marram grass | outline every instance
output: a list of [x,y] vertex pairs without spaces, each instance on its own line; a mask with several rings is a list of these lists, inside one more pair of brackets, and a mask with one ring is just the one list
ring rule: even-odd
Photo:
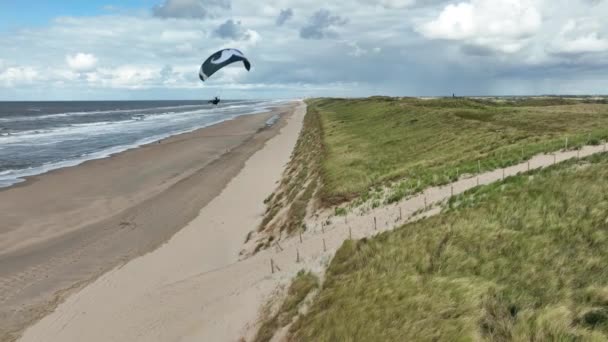
[[378,185],[390,185],[387,202],[393,202],[429,186],[445,184],[464,174],[472,174],[519,163],[537,154],[565,148],[568,138],[568,150],[586,144],[599,144],[608,137],[608,105],[597,103],[578,103],[557,99],[529,100],[501,103],[468,99],[437,99],[433,100],[378,98],[363,99],[321,99],[308,101],[310,115],[319,115],[322,123],[324,148],[321,172],[323,180],[321,198],[325,204],[336,204],[356,198],[369,197],[369,191]]
[[502,182],[474,189],[452,200],[441,214],[368,239],[345,242],[337,252],[328,269],[325,281],[309,312],[298,320],[291,330],[291,340],[298,341],[607,341],[608,336],[608,156],[604,154],[556,165],[547,169],[509,178]]
[[297,315],[301,304],[311,292],[319,286],[319,281],[318,277],[310,272],[300,271],[293,280],[281,305],[276,313],[268,315],[263,321],[253,341],[256,342],[266,342],[270,341],[277,331],[281,328],[290,324]]

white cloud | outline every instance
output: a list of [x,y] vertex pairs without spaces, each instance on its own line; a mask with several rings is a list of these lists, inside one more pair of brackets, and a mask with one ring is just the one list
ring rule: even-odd
[[10,67],[0,72],[0,84],[3,84],[5,86],[10,87],[22,84],[27,84],[32,83],[40,79],[40,74],[37,70],[32,67]]
[[355,41],[343,41],[344,44],[349,48],[348,55],[356,57],[359,57],[364,55],[368,53],[369,51],[365,49],[360,47],[359,44]]
[[507,53],[517,52],[524,47],[528,39],[540,30],[542,21],[541,15],[534,1],[530,0],[471,0],[471,1],[447,5],[435,19],[417,26],[417,30],[426,38],[459,41],[468,45],[477,46]]
[[116,68],[106,69],[102,69],[98,72],[92,75],[89,81],[95,83],[96,80],[100,86],[120,88],[138,88],[147,87],[150,82],[158,81],[161,76],[159,68],[141,66],[125,65]]
[[261,40],[261,36],[257,31],[249,29],[247,29],[246,34],[248,37],[247,43],[246,41],[244,44],[246,46],[254,46]]
[[608,51],[608,39],[604,33],[606,28],[598,21],[591,18],[583,18],[575,20],[569,20],[551,44],[549,48],[549,52],[556,54],[580,54],[602,52]]
[[79,72],[85,72],[92,71],[96,66],[98,61],[96,57],[92,54],[84,53],[78,53],[74,55],[66,55],[66,61],[70,69]]
[[165,0],[163,3],[153,8],[153,15],[164,18],[206,18],[215,16],[217,11],[222,10],[227,10],[231,8],[230,0]]
[[190,42],[195,40],[204,38],[203,32],[195,30],[182,30],[168,29],[162,31],[160,35],[160,40],[173,43]]
[[412,6],[416,3],[416,0],[378,0],[378,4],[386,8],[393,9],[400,9]]
[[439,2],[444,2],[448,0],[360,0],[357,2],[363,6],[373,6],[380,7],[386,9],[401,9],[430,6],[434,5]]

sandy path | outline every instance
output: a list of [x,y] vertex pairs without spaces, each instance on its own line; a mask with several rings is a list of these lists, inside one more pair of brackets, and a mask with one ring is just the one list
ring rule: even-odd
[[[427,189],[424,193],[391,206],[375,209],[362,216],[352,214],[346,217],[336,218],[329,226],[322,228],[319,220],[307,222],[310,228],[303,236],[303,243],[297,237],[281,242],[281,246],[264,251],[248,259],[237,262],[237,254],[244,234],[261,220],[263,196],[271,191],[295,139],[303,113],[300,111],[290,124],[262,150],[252,157],[245,168],[212,203],[202,211],[200,216],[172,239],[168,244],[149,254],[105,275],[97,281],[70,298],[53,313],[26,331],[22,341],[122,341],[127,340],[150,341],[236,341],[243,336],[251,337],[254,332],[258,310],[280,285],[286,284],[298,270],[305,268],[320,271],[351,232],[354,239],[369,236],[397,227],[411,219],[414,212],[436,203],[481,184],[488,184],[503,179],[503,169],[481,174],[472,178],[463,179],[446,186]],[[527,162],[504,169],[505,177],[576,157],[576,151],[536,156]],[[605,151],[605,146],[589,146],[580,151],[581,157]],[[272,258],[281,269],[271,274],[270,258]],[[329,211],[319,213],[322,219],[330,215]],[[298,251],[301,257],[300,263],[295,262]],[[378,219],[374,230],[374,217]]]
[[[53,309],[63,297],[103,273],[131,259],[156,248],[198,215],[200,209],[218,195],[229,181],[240,172],[246,161],[285,125],[285,119],[266,129],[266,121],[276,113],[264,113],[256,115],[248,115],[121,153],[105,159],[91,161],[74,167],[57,170],[31,179],[17,186],[0,190],[0,341],[11,340],[24,328]],[[287,114],[291,110],[286,107],[279,111]]]

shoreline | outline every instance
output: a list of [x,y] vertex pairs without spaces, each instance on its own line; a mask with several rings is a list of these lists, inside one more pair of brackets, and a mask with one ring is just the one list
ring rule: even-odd
[[79,158],[59,161],[31,168],[31,170],[40,169],[44,171],[33,171],[30,175],[30,168],[26,169],[12,170],[23,174],[14,179],[5,181],[5,183],[0,178],[0,192],[9,189],[13,187],[27,185],[27,183],[39,177],[62,169],[80,166],[86,163],[107,158],[111,158],[116,155],[141,148],[179,136],[196,132],[203,129],[227,122],[235,120],[243,116],[256,115],[275,112],[281,108],[290,106],[292,104],[288,103],[287,104],[276,106],[275,109],[243,114],[237,117],[215,121],[203,126],[191,129],[156,135],[141,139],[131,144],[115,146],[104,150],[93,152]]
[[[245,115],[186,133],[171,136],[160,143],[152,143],[111,155],[105,158],[85,161],[77,166],[58,169],[40,175],[29,177],[27,181],[0,190],[0,212],[8,213],[0,224],[0,321],[0,341],[15,340],[26,327],[49,313],[70,294],[84,287],[104,273],[137,257],[149,253],[167,241],[180,230],[239,173],[247,159],[258,150],[283,127],[293,107],[293,103],[269,112]],[[277,114],[281,116],[273,126],[267,126],[267,120]]]

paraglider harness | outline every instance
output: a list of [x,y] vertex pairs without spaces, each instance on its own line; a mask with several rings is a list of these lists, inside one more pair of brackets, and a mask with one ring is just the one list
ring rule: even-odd
[[220,102],[220,100],[217,96],[212,100],[211,100],[207,102],[217,106]]

